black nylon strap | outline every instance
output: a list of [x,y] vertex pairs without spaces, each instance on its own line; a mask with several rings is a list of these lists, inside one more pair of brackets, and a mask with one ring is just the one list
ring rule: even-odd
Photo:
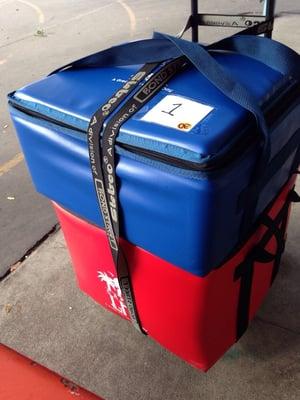
[[[106,188],[105,177],[106,171],[102,167],[102,151],[100,142],[101,138],[101,133],[105,119],[114,112],[121,103],[136,87],[158,64],[146,64],[128,81],[103,105],[94,113],[89,123],[87,135],[90,164],[99,207],[102,215],[106,233],[114,261],[115,265],[122,264],[126,277],[126,270],[128,271],[123,254],[119,250],[119,245],[118,241],[119,233],[119,229],[115,232],[113,228],[112,221],[114,215],[111,213],[108,199],[109,193],[106,192],[110,187]],[[127,302],[127,306],[133,323],[137,329],[142,330],[136,310],[134,301]],[[115,179],[110,189],[116,191]],[[125,287],[126,282],[123,282],[122,286]],[[119,283],[121,288],[121,283],[118,276]],[[112,210],[115,211],[114,207]]]
[[240,278],[240,284],[238,305],[237,314],[236,341],[245,333],[249,323],[249,315],[251,296],[252,283],[253,279],[254,271],[254,259],[250,256],[243,262],[242,267],[243,271],[240,276],[235,272],[235,280]]
[[[234,274],[234,280],[240,280],[240,287],[237,314],[237,341],[245,332],[249,323],[249,315],[254,268],[255,261],[262,264],[273,262],[272,276],[270,283],[271,286],[278,272],[282,255],[285,247],[285,234],[287,226],[290,202],[299,202],[300,200],[299,196],[292,190],[287,197],[284,205],[274,220],[273,220],[266,214],[261,217],[261,223],[267,227],[268,229],[259,242],[250,252],[243,262],[236,267]],[[276,238],[277,245],[275,254],[272,254],[265,250],[265,247],[273,236]]]
[[102,149],[100,144],[101,134],[104,121],[122,102],[133,89],[159,64],[147,64],[141,68],[135,76],[129,81],[106,103],[100,107],[92,117],[88,129],[88,143],[90,160],[94,183],[97,195],[99,205],[102,215],[106,232],[120,287],[126,302],[127,308],[132,322],[136,329],[144,333],[138,314],[135,301],[128,267],[126,259],[120,247],[119,240],[120,228],[118,198],[115,168],[115,143],[121,126],[150,100],[174,75],[185,67],[187,62],[185,57],[180,57],[166,64],[148,80],[134,94],[114,115],[108,123],[103,132],[102,139]]
[[265,215],[262,223],[273,233],[275,237],[277,242],[277,246],[276,253],[273,255],[269,253],[273,258],[274,263],[273,265],[271,281],[271,286],[274,281],[278,273],[282,254],[283,254],[285,247],[285,234],[287,226],[289,209],[289,202],[284,207],[282,214],[282,220],[279,228],[269,216]]

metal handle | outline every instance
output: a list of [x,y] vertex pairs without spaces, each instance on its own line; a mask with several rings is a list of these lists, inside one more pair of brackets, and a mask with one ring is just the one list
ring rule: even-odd
[[198,42],[198,25],[197,21],[198,11],[198,0],[191,0],[191,8],[192,26],[192,41],[194,42]]
[[[276,0],[265,0],[264,3],[263,15],[265,16],[266,20],[273,18],[275,13],[275,6]],[[270,38],[272,37],[272,32],[268,32],[263,36]]]
[[[191,15],[186,26],[182,32],[186,30],[191,26],[192,34],[192,41],[197,43],[199,38],[198,33],[198,25],[207,26],[232,27],[233,28],[248,28],[256,24],[265,20],[270,20],[274,18],[276,0],[260,0],[261,2],[264,1],[263,13],[261,15],[249,14],[236,15],[216,14],[204,14],[198,13],[198,0],[191,0]],[[271,38],[272,34],[272,30],[268,30],[264,35],[265,36]]]

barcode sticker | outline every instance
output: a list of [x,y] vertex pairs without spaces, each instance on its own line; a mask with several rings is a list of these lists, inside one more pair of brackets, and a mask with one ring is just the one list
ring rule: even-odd
[[212,111],[213,107],[179,96],[173,95],[167,95],[141,118],[142,120],[159,124],[187,132],[189,131]]

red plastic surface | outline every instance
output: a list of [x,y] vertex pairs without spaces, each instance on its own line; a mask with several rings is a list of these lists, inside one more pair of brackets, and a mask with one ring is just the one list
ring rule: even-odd
[[[238,253],[221,267],[211,272],[204,278],[195,276],[121,239],[122,248],[125,252],[130,269],[138,311],[144,328],[153,339],[194,366],[206,371],[217,361],[236,340],[236,323],[240,281],[233,281],[235,267],[242,262],[246,254],[261,237],[266,229],[260,226]],[[128,319],[127,311],[118,286],[115,271],[105,233],[104,231],[78,218],[54,203],[54,207],[58,216],[70,252],[80,288],[100,304],[123,317]],[[254,276],[251,295],[250,318],[254,316],[270,286],[273,263],[263,264],[256,263],[254,267]],[[293,177],[284,188],[268,213],[274,218],[283,205],[287,195],[294,183]],[[268,243],[268,250],[275,252],[276,242],[272,240]]]
[[99,397],[79,387],[66,379],[61,377],[10,349],[5,346],[0,344],[0,400],[71,400],[77,398],[81,400],[101,400]]

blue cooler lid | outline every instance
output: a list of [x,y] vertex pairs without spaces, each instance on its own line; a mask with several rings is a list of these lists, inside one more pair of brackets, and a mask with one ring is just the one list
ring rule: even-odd
[[[177,75],[150,101],[121,127],[117,142],[197,163],[202,163],[220,152],[226,151],[247,129],[253,117],[250,113],[228,98],[192,66]],[[138,70],[139,66],[125,67],[85,68],[78,70],[68,70],[57,73],[22,88],[10,95],[10,103],[67,125],[77,130],[86,131],[91,116],[103,104]],[[260,62],[246,56],[230,53],[215,53],[214,57],[224,68],[256,98],[261,105],[272,100],[282,87],[283,75]]]

